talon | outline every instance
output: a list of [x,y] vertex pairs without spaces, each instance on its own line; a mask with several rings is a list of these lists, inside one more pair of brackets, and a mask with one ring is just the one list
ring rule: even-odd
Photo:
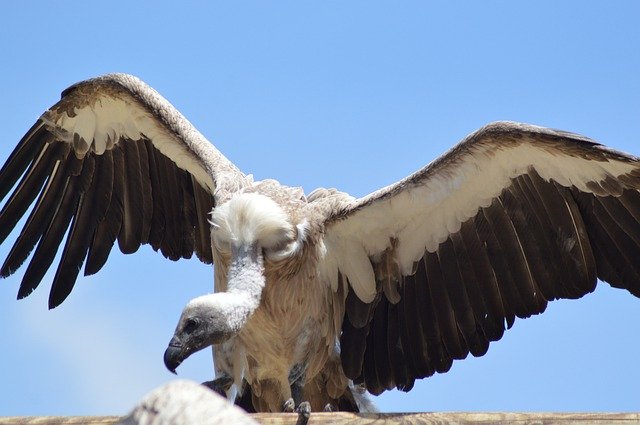
[[290,398],[284,402],[283,405],[283,412],[286,413],[292,413],[295,411],[296,407],[293,398]]
[[333,404],[329,403],[328,403],[324,406],[323,411],[326,412],[333,412],[337,411],[337,409]]

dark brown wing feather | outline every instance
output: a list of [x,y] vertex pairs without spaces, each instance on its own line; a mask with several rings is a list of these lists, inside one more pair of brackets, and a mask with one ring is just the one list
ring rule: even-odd
[[137,142],[130,140],[122,140],[119,144],[122,148],[123,155],[122,156],[123,164],[120,170],[122,173],[123,206],[122,221],[118,237],[118,244],[121,251],[126,254],[134,253],[139,249],[142,239],[143,223],[144,213],[143,209],[142,180],[140,162],[140,155]]
[[124,188],[124,177],[123,170],[124,164],[122,146],[116,145],[112,151],[113,175],[110,201],[103,220],[99,221],[98,225],[94,233],[85,268],[85,275],[91,275],[97,273],[107,261],[109,254],[120,231],[122,225]]
[[[54,277],[49,299],[49,305],[57,306],[68,296],[72,289],[84,259],[86,255],[92,226],[91,219],[91,205],[82,198],[91,194],[88,190],[94,177],[95,161],[93,157],[89,156],[82,161],[82,169],[81,174],[77,176],[69,186],[70,202],[68,208],[72,216],[71,228],[66,241],[62,257]],[[66,229],[69,225],[67,221],[62,223],[62,227]],[[52,247],[54,252],[57,250]]]
[[[47,182],[38,199],[35,207],[31,212],[24,227],[12,248],[2,267],[1,276],[6,277],[10,275],[22,265],[39,239],[43,235],[61,197],[60,195],[66,181],[65,167],[60,160],[53,168]],[[5,211],[10,211],[16,205],[12,202],[8,202],[5,206]],[[29,294],[20,294],[19,297],[21,298]],[[10,226],[5,232],[9,233]],[[27,292],[30,293],[33,288]]]
[[203,189],[200,185],[196,183],[195,179],[191,175],[191,186],[193,189],[195,220],[194,240],[196,256],[202,261],[209,264],[212,262],[211,253],[210,226],[207,220],[207,215],[200,213],[203,211],[212,211],[214,206],[214,200],[212,196]]

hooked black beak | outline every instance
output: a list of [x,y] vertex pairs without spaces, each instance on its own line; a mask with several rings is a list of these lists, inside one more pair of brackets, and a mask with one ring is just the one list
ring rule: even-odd
[[164,363],[167,369],[172,373],[176,374],[175,369],[181,364],[182,360],[183,346],[181,341],[174,335],[164,353]]

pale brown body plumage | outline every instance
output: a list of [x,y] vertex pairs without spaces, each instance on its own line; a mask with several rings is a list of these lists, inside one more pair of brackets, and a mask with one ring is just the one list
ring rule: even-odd
[[[306,225],[303,247],[295,255],[279,261],[265,260],[266,283],[260,304],[242,330],[232,342],[233,348],[214,351],[218,365],[227,367],[217,369],[232,376],[241,376],[250,384],[255,407],[259,410],[280,411],[285,400],[292,397],[288,377],[291,370],[296,364],[304,364],[305,395],[314,410],[321,410],[328,404],[337,405],[339,400],[348,390],[348,381],[344,375],[336,347],[336,341],[340,332],[341,321],[334,319],[341,316],[340,312],[334,310],[344,304],[344,291],[333,292],[318,276],[318,263],[323,255],[321,242],[324,227]],[[267,180],[247,189],[243,193],[261,193],[276,201],[287,213],[292,223],[299,224],[318,206],[312,203],[323,198],[322,193],[307,199],[299,188],[288,188]],[[218,293],[226,290],[226,278],[230,257],[214,245],[215,287]],[[346,200],[350,199],[349,195],[332,192],[334,198]],[[228,360],[240,359],[240,365]]]

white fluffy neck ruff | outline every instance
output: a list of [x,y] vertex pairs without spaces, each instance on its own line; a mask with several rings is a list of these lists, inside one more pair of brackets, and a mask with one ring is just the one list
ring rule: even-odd
[[256,243],[264,248],[276,247],[291,240],[294,234],[294,228],[285,212],[278,204],[268,197],[257,193],[244,193],[235,196],[224,204],[214,209],[211,221],[213,228],[213,235],[216,239],[229,241],[238,246],[248,246]]

